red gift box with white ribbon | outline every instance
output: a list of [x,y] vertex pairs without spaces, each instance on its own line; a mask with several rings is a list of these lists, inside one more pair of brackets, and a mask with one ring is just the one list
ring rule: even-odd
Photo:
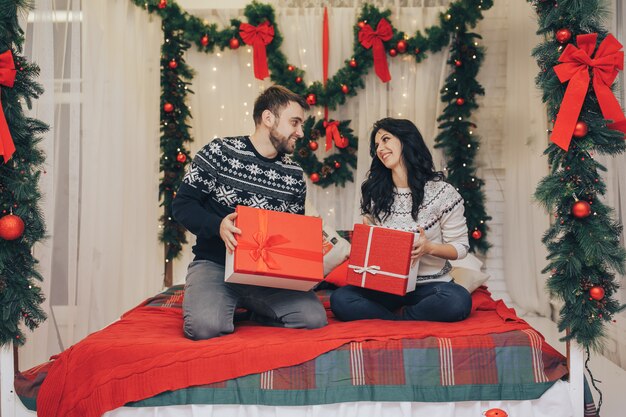
[[347,284],[399,295],[403,295],[414,290],[416,285],[418,262],[411,266],[411,251],[417,235],[415,233],[375,226],[360,224],[355,224],[352,239],[351,251],[348,264]]

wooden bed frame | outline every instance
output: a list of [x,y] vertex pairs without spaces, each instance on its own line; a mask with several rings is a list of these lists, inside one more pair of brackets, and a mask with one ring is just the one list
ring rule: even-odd
[[[0,417],[33,417],[35,413],[25,408],[15,392],[14,387],[15,360],[13,346],[6,346],[0,349]],[[582,348],[578,345],[574,343],[567,343],[567,361],[569,372],[569,383],[568,381],[570,401],[574,412],[573,417],[584,417],[584,357]]]

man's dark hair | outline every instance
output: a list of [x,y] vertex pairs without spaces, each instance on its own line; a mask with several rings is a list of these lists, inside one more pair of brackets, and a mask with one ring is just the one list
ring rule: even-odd
[[277,117],[279,117],[281,109],[287,106],[290,102],[294,102],[300,105],[305,110],[309,110],[309,105],[303,97],[280,85],[275,85],[266,89],[256,100],[254,105],[253,118],[256,126],[257,125],[261,124],[262,114],[265,110],[269,110]]

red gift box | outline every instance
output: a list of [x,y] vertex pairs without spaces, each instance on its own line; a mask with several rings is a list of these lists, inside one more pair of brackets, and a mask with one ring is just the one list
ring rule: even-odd
[[347,284],[399,295],[403,295],[415,289],[417,275],[418,261],[411,267],[411,252],[416,235],[414,233],[386,228],[361,224],[355,224],[352,239],[351,251],[348,264]]
[[237,205],[236,210],[238,215],[234,222],[243,233],[236,235],[238,244],[231,255],[227,250],[225,266],[225,282],[307,291],[323,280],[322,222],[320,218],[273,211]]

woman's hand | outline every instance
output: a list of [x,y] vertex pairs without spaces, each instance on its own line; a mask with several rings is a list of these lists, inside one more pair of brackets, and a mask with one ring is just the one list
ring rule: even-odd
[[237,212],[235,212],[225,216],[220,224],[220,237],[224,242],[229,253],[232,253],[237,245],[235,234],[241,234],[241,230],[234,225],[234,220],[237,216]]
[[419,236],[414,242],[413,248],[411,253],[412,267],[423,255],[431,253],[431,242],[427,238],[424,230],[421,226],[419,229]]

